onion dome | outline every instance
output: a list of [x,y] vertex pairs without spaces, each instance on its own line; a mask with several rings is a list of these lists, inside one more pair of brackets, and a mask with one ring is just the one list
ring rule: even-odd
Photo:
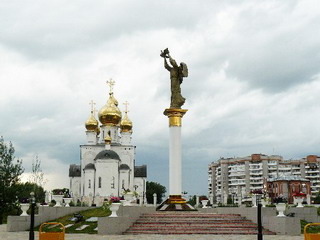
[[132,128],[133,126],[132,122],[128,117],[127,113],[125,113],[125,115],[120,124],[121,132],[132,132]]
[[110,145],[112,140],[109,134],[108,133],[104,139],[105,143],[109,145]]
[[99,135],[100,133],[100,128],[98,126],[95,130],[96,134]]
[[120,125],[121,132],[130,132],[130,133],[132,132],[132,128],[133,126],[132,121],[129,119],[128,114],[128,105],[129,103],[127,101],[124,103],[125,107],[125,113],[124,117],[121,122]]
[[93,114],[93,111],[91,111],[91,114],[89,118],[85,123],[85,128],[86,126],[87,131],[96,131],[96,130],[98,127],[98,122],[95,118]]
[[115,126],[119,124],[120,121],[122,116],[121,112],[117,106],[116,104],[118,104],[117,100],[114,98],[113,93],[109,93],[110,96],[106,104],[100,110],[98,114],[99,120],[103,125],[111,125]]

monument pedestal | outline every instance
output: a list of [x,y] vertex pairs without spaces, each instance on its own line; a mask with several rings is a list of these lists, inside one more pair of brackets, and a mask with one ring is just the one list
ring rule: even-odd
[[156,210],[163,211],[191,211],[195,210],[191,205],[187,204],[185,199],[183,199],[181,195],[182,191],[181,187],[182,185],[182,181],[181,172],[182,168],[181,159],[181,133],[182,119],[183,115],[187,112],[187,109],[182,109],[170,108],[164,110],[164,115],[168,116],[169,120],[169,129],[170,133],[169,146],[169,198],[162,203]]

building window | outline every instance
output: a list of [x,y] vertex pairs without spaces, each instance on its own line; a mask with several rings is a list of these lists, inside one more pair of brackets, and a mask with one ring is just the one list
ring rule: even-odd
[[111,188],[114,189],[115,187],[115,177],[112,177]]
[[122,183],[122,189],[125,189],[125,182],[123,178]]
[[99,177],[98,180],[98,188],[101,188],[101,177]]
[[91,188],[91,180],[89,180],[88,184],[88,188]]

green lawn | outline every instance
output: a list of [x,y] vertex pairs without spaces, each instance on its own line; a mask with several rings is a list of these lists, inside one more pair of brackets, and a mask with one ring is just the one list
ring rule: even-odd
[[[320,226],[311,226],[307,228],[307,233],[320,233]],[[310,222],[308,222],[304,220],[300,220],[301,226],[301,233],[304,233],[304,227]]]
[[[50,221],[51,222],[57,222],[61,223],[65,226],[69,224],[74,224],[74,225],[68,228],[66,228],[66,233],[82,233],[97,234],[97,231],[93,230],[97,227],[97,222],[87,222],[85,221],[91,217],[102,217],[109,216],[112,212],[108,209],[106,210],[101,207],[82,211],[81,210],[80,214],[83,215],[84,219],[83,221],[76,223],[70,220],[73,216],[73,214],[67,215],[63,217]],[[59,226],[50,229],[50,226],[53,226],[51,225],[47,225],[41,229],[44,232],[57,232],[61,231]],[[90,225],[86,228],[82,230],[74,230],[77,228],[83,225]],[[40,226],[36,226],[34,230],[38,231]]]

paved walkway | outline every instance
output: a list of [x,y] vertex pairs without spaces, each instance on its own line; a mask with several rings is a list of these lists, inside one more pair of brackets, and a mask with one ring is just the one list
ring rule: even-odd
[[[256,240],[258,236],[252,235],[177,235],[179,236],[171,235],[105,235],[79,234],[65,234],[65,240],[168,240],[214,240]],[[23,232],[6,232],[6,225],[0,225],[0,240],[27,240],[29,236],[29,233],[25,231]],[[275,235],[262,236],[264,240],[302,240],[304,239],[303,235],[299,236]],[[38,232],[35,232],[35,239],[38,240]]]

